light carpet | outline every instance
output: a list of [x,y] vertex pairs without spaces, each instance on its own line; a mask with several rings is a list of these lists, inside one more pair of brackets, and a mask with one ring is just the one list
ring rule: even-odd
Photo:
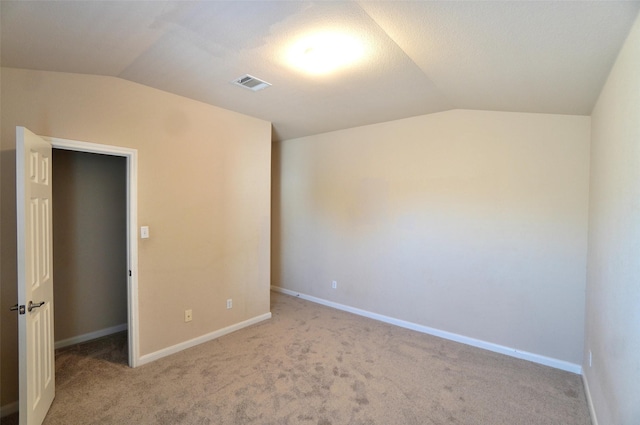
[[135,369],[126,367],[126,334],[117,335],[56,352],[56,398],[43,424],[312,424],[316,425],[361,424],[421,424],[515,425],[519,424],[587,425],[591,423],[580,376],[379,322],[278,293],[272,293],[272,319]]

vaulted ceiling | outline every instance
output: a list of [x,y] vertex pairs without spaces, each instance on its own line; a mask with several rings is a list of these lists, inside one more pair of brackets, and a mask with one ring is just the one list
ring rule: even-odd
[[[118,77],[273,122],[275,139],[291,138],[458,108],[562,114],[589,115],[614,61],[640,9],[639,1],[458,1],[315,1],[1,1],[1,65],[7,67],[103,75]],[[348,34],[362,44],[362,59],[325,76],[309,74],[288,63],[291,46],[303,37],[321,32]],[[233,85],[230,81],[247,73],[273,84],[269,88],[255,92]]]

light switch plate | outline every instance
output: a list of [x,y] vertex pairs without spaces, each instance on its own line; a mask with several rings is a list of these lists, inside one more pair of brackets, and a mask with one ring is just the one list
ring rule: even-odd
[[149,227],[147,226],[141,226],[140,231],[140,236],[142,239],[147,238],[149,238]]

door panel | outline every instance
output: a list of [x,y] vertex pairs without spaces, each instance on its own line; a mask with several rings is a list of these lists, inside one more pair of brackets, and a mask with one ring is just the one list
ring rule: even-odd
[[55,395],[54,341],[53,326],[52,227],[51,144],[22,127],[16,127],[16,160],[18,279],[18,304],[25,307],[19,316],[18,325],[19,335],[20,425],[41,425]]

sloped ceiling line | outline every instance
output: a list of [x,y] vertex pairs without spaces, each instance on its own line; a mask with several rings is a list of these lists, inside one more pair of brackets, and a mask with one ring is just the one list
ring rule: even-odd
[[419,63],[401,43],[398,39],[391,34],[389,28],[384,26],[381,22],[374,17],[371,12],[371,8],[366,7],[367,3],[359,0],[358,5],[363,11],[380,29],[406,56],[424,76],[429,82],[432,85],[436,88],[439,95],[446,105],[442,109],[454,109],[455,107],[454,103],[447,97],[445,93],[434,80],[432,80],[425,70],[421,67]]

